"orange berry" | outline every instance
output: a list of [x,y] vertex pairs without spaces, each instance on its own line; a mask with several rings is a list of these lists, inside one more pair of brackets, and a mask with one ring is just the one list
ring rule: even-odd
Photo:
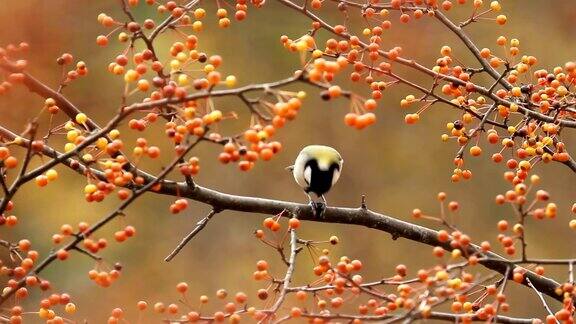
[[114,237],[117,242],[124,242],[127,238],[126,232],[124,231],[118,231],[114,233]]
[[410,17],[409,15],[404,13],[400,17],[400,21],[403,23],[408,23],[410,21]]
[[293,307],[290,312],[291,317],[296,318],[300,317],[302,315],[302,311],[301,309],[297,307]]
[[263,148],[261,152],[260,150],[260,158],[265,161],[269,161],[273,157],[274,153],[273,153],[272,149],[266,148],[264,150]]
[[159,157],[160,153],[160,149],[159,148],[155,146],[152,146],[148,148],[147,153],[150,158],[155,158]]
[[447,242],[449,240],[449,236],[448,232],[444,230],[440,230],[438,233],[438,240],[441,242]]
[[497,133],[495,132],[489,132],[487,136],[487,139],[489,143],[494,144],[498,143],[499,139],[499,137]]
[[18,162],[17,158],[16,158],[12,156],[8,156],[4,161],[4,166],[9,169],[15,168],[17,166]]
[[405,117],[405,123],[408,124],[414,124],[418,122],[419,120],[419,115],[417,114],[407,114]]
[[176,290],[180,293],[185,293],[188,289],[188,284],[185,282],[181,282],[176,285]]
[[289,228],[292,229],[296,229],[300,227],[300,221],[296,218],[291,218],[289,221]]
[[561,309],[561,310],[555,313],[555,316],[558,320],[563,321],[568,321],[571,317],[571,312],[566,309]]
[[61,249],[57,251],[56,255],[59,260],[66,260],[69,256],[69,252],[67,250]]
[[307,299],[307,293],[304,291],[298,291],[296,294],[296,298],[301,301],[303,301]]
[[352,127],[356,125],[358,119],[358,115],[354,113],[349,113],[345,115],[344,120],[345,124]]
[[254,163],[249,161],[242,161],[238,164],[241,171],[248,171],[252,168]]
[[8,148],[3,146],[1,147],[0,148],[0,160],[3,160],[10,156],[10,152]]
[[264,227],[271,229],[273,224],[275,223],[274,219],[269,217],[269,218],[264,219],[263,224]]
[[280,230],[281,226],[279,222],[274,221],[274,223],[273,223],[271,228],[270,229],[275,232]]
[[508,228],[508,222],[504,220],[500,220],[498,223],[498,227],[497,225],[499,231],[506,231]]
[[244,136],[246,140],[253,143],[257,143],[259,140],[258,134],[257,131],[250,129],[251,130],[247,130],[244,134]]
[[40,175],[35,178],[35,182],[39,187],[43,187],[47,185],[48,183],[48,178],[44,175]]
[[156,304],[155,302],[153,309],[154,307],[154,312],[159,313],[164,313],[166,309],[165,305],[161,302],[157,302]]
[[108,41],[109,42],[107,37],[103,35],[101,35],[97,37],[96,40],[97,45],[101,46],[103,47],[108,45]]
[[237,292],[235,296],[235,301],[240,304],[244,304],[247,300],[247,298],[248,298],[246,294],[242,292]]
[[364,102],[364,108],[370,111],[371,111],[377,108],[377,104],[375,100],[373,99],[369,99]]
[[146,309],[147,309],[148,305],[147,302],[143,301],[139,301],[137,304],[137,306],[138,310],[142,311]]
[[122,317],[124,313],[122,309],[120,308],[116,308],[112,310],[111,315],[113,317],[118,319]]
[[482,149],[478,146],[472,146],[469,151],[472,156],[478,156],[482,153]]
[[331,85],[328,89],[328,92],[331,98],[335,98],[340,96],[342,93],[342,91],[340,87],[336,85],[332,86]]
[[332,308],[340,308],[338,307],[342,306],[344,301],[342,297],[337,297],[330,300]]

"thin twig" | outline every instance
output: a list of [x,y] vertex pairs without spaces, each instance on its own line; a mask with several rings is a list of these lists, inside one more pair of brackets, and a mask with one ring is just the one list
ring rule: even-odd
[[191,239],[195,236],[206,226],[213,216],[218,213],[218,209],[212,209],[208,214],[208,215],[197,222],[195,227],[189,234],[185,236],[172,252],[163,260],[169,262],[180,252]]
[[[535,292],[538,296],[542,303],[545,309],[549,314],[550,315],[554,316],[554,314],[547,304],[542,293],[533,285],[530,279],[530,278],[527,277],[525,278],[527,283]],[[554,317],[557,324],[561,323]]]
[[288,292],[290,283],[292,279],[293,273],[295,268],[295,264],[296,256],[298,252],[296,229],[290,229],[290,250],[289,265],[282,283],[282,287],[279,295],[276,301],[272,307],[268,311],[267,309],[268,316],[272,316],[276,313],[283,303]]

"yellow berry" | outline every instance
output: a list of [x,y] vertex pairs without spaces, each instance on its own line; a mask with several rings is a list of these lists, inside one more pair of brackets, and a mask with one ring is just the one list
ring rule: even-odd
[[88,162],[93,162],[94,160],[93,156],[90,154],[85,154],[82,156],[82,160],[85,162],[90,163]]
[[203,23],[200,21],[195,21],[192,25],[192,27],[195,32],[199,32],[202,31],[203,27]]
[[58,174],[56,170],[52,169],[51,169],[46,172],[46,176],[49,181],[53,181],[57,179],[58,178]]
[[451,254],[452,258],[456,259],[457,258],[461,257],[462,255],[462,253],[460,249],[456,249],[452,250]]
[[110,131],[109,134],[108,134],[111,139],[115,139],[119,137],[120,133],[117,129],[114,129]]
[[497,1],[492,1],[490,5],[490,7],[493,11],[497,11],[496,12],[501,10],[501,6],[499,2]]
[[132,69],[129,69],[124,75],[124,79],[126,83],[129,83],[134,82],[139,79],[139,73]]
[[69,152],[75,149],[76,147],[76,145],[72,143],[66,143],[64,147],[64,151],[67,152]]
[[203,8],[199,8],[194,11],[194,17],[197,19],[201,19],[205,17],[206,13],[206,12]]
[[210,64],[206,64],[204,68],[204,72],[208,73],[214,71],[215,69],[214,65]]
[[77,114],[75,118],[76,122],[80,124],[84,124],[87,120],[87,118],[86,114],[82,113],[78,113],[80,114]]
[[440,271],[438,271],[435,276],[437,280],[442,281],[447,280],[449,278],[449,274],[446,271],[442,270]]
[[103,150],[105,149],[108,143],[108,140],[106,138],[100,137],[96,142],[96,144],[95,144],[98,149]]
[[237,78],[233,75],[230,75],[226,77],[225,82],[226,86],[231,88],[235,86],[237,82]]
[[128,34],[124,32],[120,32],[118,36],[118,40],[123,43],[128,41],[130,38]]
[[189,84],[189,79],[188,75],[184,74],[180,74],[178,77],[178,84],[181,86],[185,86]]
[[68,141],[73,142],[77,139],[76,138],[80,135],[80,133],[79,131],[74,129],[67,132],[66,136]]
[[66,303],[65,309],[66,313],[73,314],[76,312],[76,305],[73,303],[68,303],[67,305]]
[[97,191],[97,186],[93,184],[87,184],[84,189],[84,193],[89,194],[93,193]]

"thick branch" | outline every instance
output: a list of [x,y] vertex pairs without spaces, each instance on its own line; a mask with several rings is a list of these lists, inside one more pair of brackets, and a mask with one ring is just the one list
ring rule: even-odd
[[[449,251],[453,250],[448,242],[443,243],[438,240],[438,232],[418,225],[402,221],[398,219],[371,211],[367,209],[355,208],[328,207],[321,218],[314,217],[309,205],[283,201],[227,194],[199,186],[191,189],[184,183],[164,182],[160,194],[175,195],[179,194],[184,197],[210,205],[221,210],[230,210],[253,213],[276,215],[284,211],[289,211],[300,219],[319,222],[359,225],[389,233],[393,239],[402,238],[432,246],[440,246]],[[526,269],[525,277],[542,293],[562,302],[562,296],[556,294],[555,290],[560,286],[556,281],[536,274]],[[481,259],[480,264],[504,275],[509,267],[513,269],[517,266],[508,260],[492,252],[488,252],[485,259]],[[471,244],[465,252],[472,255],[477,252],[479,248]],[[522,284],[528,286],[526,279]],[[289,213],[284,213],[288,218]]]
[[[395,315],[385,315],[381,316],[373,315],[365,315],[365,316],[341,314],[302,314],[303,317],[312,318],[320,318],[328,320],[345,319],[352,320],[357,318],[367,322],[379,322],[388,319],[394,319]],[[475,315],[469,315],[453,314],[441,312],[433,312],[426,317],[425,317],[420,313],[413,313],[410,320],[425,319],[433,319],[457,322],[461,321],[465,318],[468,318],[473,321],[486,322],[486,320],[482,320]],[[534,319],[509,317],[498,315],[492,320],[498,323],[521,324],[529,324],[534,323]]]
[[[184,182],[162,181],[162,188],[157,192],[167,195],[184,197],[207,204],[218,210],[230,210],[253,213],[276,215],[284,211],[290,211],[300,219],[321,222],[360,225],[389,233],[395,239],[402,237],[417,242],[433,246],[441,246],[448,251],[452,250],[449,244],[438,241],[438,232],[424,227],[406,222],[362,208],[348,208],[328,207],[322,218],[315,218],[310,209],[309,205],[269,199],[232,195],[199,186],[191,188]],[[543,293],[561,302],[562,296],[556,294],[555,289],[561,286],[555,281],[526,270],[526,278],[530,279],[533,286]],[[494,253],[486,253],[486,258],[481,259],[480,263],[486,267],[504,275],[508,268],[514,268],[518,261],[510,261]],[[477,246],[470,246],[466,252],[473,255],[477,250]],[[61,155],[54,151],[44,152],[53,157]],[[104,177],[100,171],[92,170],[94,175]],[[147,182],[156,180],[144,175]],[[559,264],[567,263],[563,260],[555,261]],[[64,159],[65,164],[69,166],[69,159]],[[544,260],[537,260],[536,263],[544,263]],[[78,172],[82,172],[86,170],[74,169]],[[523,281],[524,285],[528,286],[527,281]]]

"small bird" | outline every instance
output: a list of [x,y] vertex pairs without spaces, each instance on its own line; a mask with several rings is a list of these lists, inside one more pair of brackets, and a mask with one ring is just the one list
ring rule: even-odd
[[297,157],[293,166],[286,168],[291,171],[297,183],[307,194],[315,216],[321,215],[325,208],[326,204],[326,200],[324,196],[339,179],[343,164],[343,160],[338,151],[331,147],[320,145],[311,145],[303,148]]

